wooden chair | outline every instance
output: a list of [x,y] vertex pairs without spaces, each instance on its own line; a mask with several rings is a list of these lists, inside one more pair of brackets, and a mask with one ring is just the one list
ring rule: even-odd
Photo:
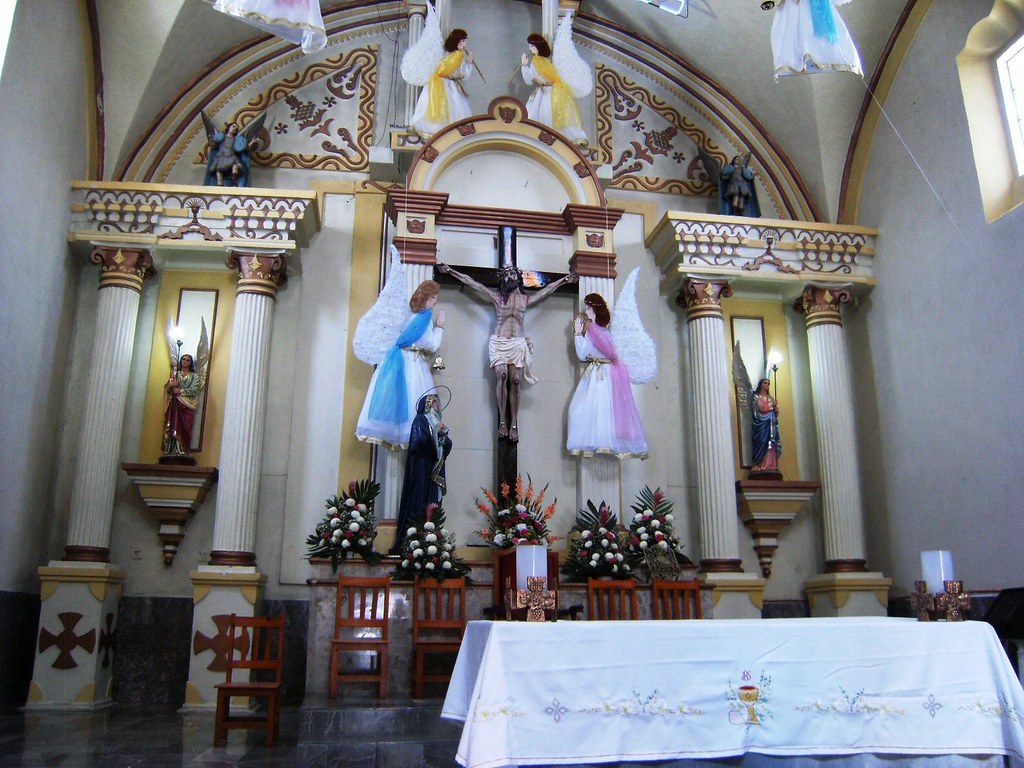
[[[364,682],[378,682],[380,699],[387,697],[389,607],[390,603],[390,581],[388,577],[362,578],[339,576],[337,587],[334,636],[332,642],[330,677],[330,698],[336,698],[339,681]],[[354,654],[358,657],[369,657],[369,671],[342,670],[342,655]]]
[[[229,624],[226,681],[215,686],[217,691],[214,739],[214,746],[225,744],[228,729],[266,729],[266,746],[272,746],[278,734],[279,720],[279,694],[281,688],[285,617],[245,617],[231,614]],[[244,713],[231,714],[231,698],[246,697],[247,705]],[[266,713],[253,712],[250,699],[266,699]],[[272,679],[251,679],[255,677]]]
[[450,682],[451,672],[425,671],[425,660],[427,656],[445,654],[458,654],[466,625],[465,591],[465,578],[440,580],[422,579],[417,581],[414,588],[412,636],[414,656],[413,673],[413,698],[422,698],[425,683]]
[[702,619],[701,598],[701,584],[698,580],[682,581],[671,581],[654,579],[652,583],[652,619]]
[[619,580],[605,580],[590,578],[588,582],[587,595],[588,604],[587,611],[587,620],[637,620],[638,612],[635,581],[631,579]]

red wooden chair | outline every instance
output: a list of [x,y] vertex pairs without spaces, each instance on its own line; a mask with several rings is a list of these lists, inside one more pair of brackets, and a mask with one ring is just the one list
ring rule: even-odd
[[466,622],[465,593],[465,578],[440,580],[422,579],[415,583],[413,605],[413,648],[414,654],[413,677],[414,698],[422,698],[425,683],[450,682],[451,671],[425,670],[425,661],[428,656],[446,654],[457,654],[460,648]]
[[[380,698],[387,698],[389,605],[390,601],[390,581],[388,577],[362,578],[339,576],[337,587],[334,636],[332,642],[330,677],[330,698],[337,697],[338,682],[377,682]],[[343,669],[342,658],[347,655],[369,660],[369,669]]]
[[[272,746],[278,735],[279,719],[279,696],[281,687],[285,617],[245,617],[231,614],[229,625],[229,647],[227,657],[226,681],[215,686],[217,693],[214,738],[214,746],[225,744],[228,729],[264,729],[266,733],[266,746]],[[231,698],[243,697],[247,699],[245,710],[231,713]],[[251,709],[252,699],[266,699],[266,713],[260,713]],[[253,672],[258,677],[270,677],[272,680],[253,680]]]
[[635,581],[631,579],[619,580],[605,580],[590,578],[588,582],[587,597],[588,602],[587,615],[588,620],[637,620],[638,612]]
[[652,618],[657,619],[702,619],[701,598],[701,584],[698,580],[684,581],[673,581],[654,579],[652,585]]

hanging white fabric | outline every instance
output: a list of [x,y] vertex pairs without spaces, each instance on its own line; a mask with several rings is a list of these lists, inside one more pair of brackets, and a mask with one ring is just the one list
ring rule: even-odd
[[326,32],[320,8],[319,0],[216,0],[213,4],[215,9],[282,38],[302,47],[303,52],[307,54],[318,51],[326,46]]

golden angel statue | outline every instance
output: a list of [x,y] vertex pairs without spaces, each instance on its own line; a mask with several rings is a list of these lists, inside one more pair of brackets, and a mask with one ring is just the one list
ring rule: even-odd
[[164,387],[165,399],[162,450],[164,463],[195,463],[191,456],[195,417],[200,401],[200,396],[206,385],[210,358],[210,348],[205,319],[201,319],[201,331],[195,356],[181,353],[181,342],[173,331],[173,322],[168,319],[167,335],[171,372]]

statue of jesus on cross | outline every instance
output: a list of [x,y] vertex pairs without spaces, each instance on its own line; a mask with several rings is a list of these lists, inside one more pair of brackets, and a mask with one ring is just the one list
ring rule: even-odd
[[499,271],[499,282],[496,289],[488,288],[467,275],[458,271],[446,264],[438,263],[436,267],[439,273],[450,275],[493,304],[496,312],[496,325],[488,346],[490,365],[497,377],[496,390],[499,423],[497,436],[515,444],[519,440],[518,419],[521,379],[531,383],[537,382],[531,373],[532,342],[525,334],[525,315],[527,308],[541,302],[564,284],[578,282],[579,275],[570,273],[531,294],[525,292],[522,271],[513,263],[506,263]]

